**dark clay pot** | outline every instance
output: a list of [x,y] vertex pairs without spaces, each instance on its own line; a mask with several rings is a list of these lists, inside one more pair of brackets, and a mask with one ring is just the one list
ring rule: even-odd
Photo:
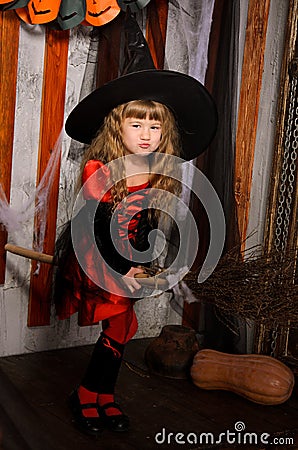
[[170,378],[182,379],[186,379],[190,377],[190,368],[192,364],[194,355],[196,354],[199,348],[195,332],[193,329],[178,325],[167,325],[162,328],[161,334],[150,343],[145,352],[145,360],[150,372],[159,375]]

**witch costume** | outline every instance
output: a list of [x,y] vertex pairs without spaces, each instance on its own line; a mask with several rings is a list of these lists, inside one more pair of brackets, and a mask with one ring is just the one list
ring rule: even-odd
[[[126,274],[136,264],[131,253],[131,247],[143,252],[148,248],[148,234],[156,224],[149,224],[148,215],[147,194],[151,187],[148,183],[128,189],[130,194],[127,201],[117,215],[117,221],[112,225],[116,235],[114,241],[111,236],[111,219],[113,214],[110,190],[105,187],[110,177],[109,169],[102,160],[89,160],[85,166],[82,177],[82,190],[85,204],[74,218],[60,239],[65,244],[59,249],[59,238],[57,244],[58,268],[56,277],[55,300],[58,317],[63,320],[78,311],[80,325],[89,325],[102,321],[102,332],[94,348],[90,363],[80,386],[94,393],[113,395],[125,345],[134,335],[137,329],[137,319],[133,308],[135,299],[129,298],[121,282],[121,276]],[[174,115],[181,138],[182,150],[181,159],[191,160],[204,151],[214,136],[217,125],[217,114],[213,99],[201,83],[189,76],[173,71],[150,69],[125,75],[102,86],[81,101],[68,117],[65,128],[68,135],[80,142],[90,144],[102,125],[107,114],[115,107],[133,100],[152,100],[166,105]],[[104,424],[114,431],[124,431],[128,429],[129,423],[128,418],[113,401],[100,408],[94,402],[83,404],[76,389],[70,397],[71,407],[77,424],[84,431],[90,434],[97,434],[101,428],[100,419],[104,418]],[[100,418],[84,416],[82,412],[89,408],[98,408]],[[107,415],[107,408],[117,408],[120,413]],[[115,272],[119,275],[118,279],[114,277]],[[70,237],[70,227],[74,227]],[[77,243],[74,250],[73,240]]]

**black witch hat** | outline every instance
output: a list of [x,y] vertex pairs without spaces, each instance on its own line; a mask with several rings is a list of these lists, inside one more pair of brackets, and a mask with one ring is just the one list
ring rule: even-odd
[[65,128],[68,135],[79,142],[90,144],[101,126],[107,114],[115,107],[133,100],[152,100],[165,104],[172,112],[176,119],[182,142],[182,152],[181,157],[186,160],[194,159],[206,149],[215,135],[217,124],[217,110],[213,99],[205,87],[196,79],[182,73],[170,70],[157,70],[154,66],[147,43],[134,17],[129,12],[125,22],[125,39],[124,52],[125,56],[120,63],[122,76],[107,83],[95,90],[81,101],[70,114],[66,122]]

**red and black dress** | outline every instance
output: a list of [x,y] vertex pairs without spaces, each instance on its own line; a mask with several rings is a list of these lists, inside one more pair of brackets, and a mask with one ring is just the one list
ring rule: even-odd
[[[75,252],[73,246],[73,238],[71,240],[70,223],[57,242],[57,252],[58,266],[54,294],[57,315],[59,319],[65,319],[78,312],[80,325],[88,325],[104,321],[103,325],[109,323],[109,327],[113,323],[112,318],[122,319],[126,324],[124,332],[127,336],[120,339],[127,341],[136,330],[136,320],[133,310],[134,299],[129,298],[127,289],[120,283],[121,275],[125,275],[132,266],[139,265],[133,261],[131,253],[131,245],[140,252],[145,250],[149,247],[147,237],[152,228],[148,223],[148,216],[147,201],[149,189],[149,183],[128,188],[130,194],[122,205],[118,213],[113,215],[110,190],[105,191],[105,187],[109,178],[109,169],[101,162],[97,160],[89,160],[85,166],[82,177],[83,193],[85,204],[73,220],[75,240],[78,244]],[[121,250],[120,255],[112,240],[110,228],[112,215],[118,221],[113,226],[117,248]],[[109,267],[120,275],[117,280],[112,274]],[[135,321],[134,330],[129,330],[128,325]],[[79,252],[79,262],[84,264],[79,264],[77,256]],[[93,232],[95,239],[90,238]]]

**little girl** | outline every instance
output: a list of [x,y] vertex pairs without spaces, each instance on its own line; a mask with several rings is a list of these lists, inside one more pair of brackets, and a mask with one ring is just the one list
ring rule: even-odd
[[[179,195],[180,185],[175,178],[163,175],[162,163],[155,171],[154,154],[182,156],[186,159],[194,157],[203,150],[212,138],[216,127],[216,112],[212,99],[202,85],[192,78],[175,72],[150,70],[124,76],[107,84],[95,91],[80,103],[70,115],[66,124],[66,131],[72,137],[82,142],[91,143],[83,158],[80,179],[85,205],[72,220],[72,243],[69,229],[58,239],[57,246],[62,242],[67,244],[63,251],[58,251],[58,266],[54,294],[58,319],[64,319],[79,311],[80,326],[102,322],[102,331],[96,344],[85,374],[79,385],[70,396],[70,406],[77,426],[86,433],[97,435],[104,426],[114,431],[128,431],[129,420],[114,399],[114,391],[125,345],[137,332],[137,321],[134,309],[135,298],[141,295],[141,286],[135,275],[144,270],[134,258],[132,248],[142,253],[148,249],[148,235],[158,222],[159,212],[148,205],[148,193],[153,188]],[[177,86],[193,95],[187,100],[177,101]],[[194,148],[191,143],[198,139],[204,142]],[[189,120],[190,130],[183,126]],[[208,132],[204,126],[204,120],[208,125]],[[191,114],[198,114],[199,118],[194,118]]]

